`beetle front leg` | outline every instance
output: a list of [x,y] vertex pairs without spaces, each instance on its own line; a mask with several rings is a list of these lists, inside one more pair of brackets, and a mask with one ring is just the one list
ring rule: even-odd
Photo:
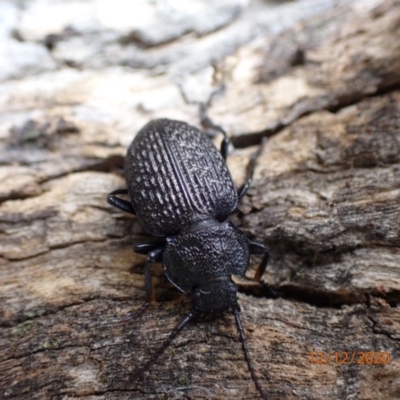
[[[156,302],[155,292],[152,284],[151,277],[151,264],[161,260],[162,253],[163,251],[163,247],[158,247],[148,252],[148,257],[145,263],[145,284],[146,300],[140,308],[123,319],[123,322],[126,322],[139,316],[148,308],[150,304]],[[148,243],[146,243],[135,245],[135,252],[137,249],[139,254],[141,249],[143,252],[144,246],[152,246]]]

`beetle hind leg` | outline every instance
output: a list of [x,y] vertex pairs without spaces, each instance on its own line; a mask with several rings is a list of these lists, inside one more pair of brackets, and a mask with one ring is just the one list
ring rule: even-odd
[[252,156],[247,168],[247,177],[245,182],[240,188],[238,191],[238,200],[240,203],[240,201],[244,196],[247,192],[251,184],[253,177],[256,165],[257,165],[257,161],[263,150],[266,142],[266,138],[262,138],[261,144],[257,150]]
[[223,133],[224,138],[221,144],[220,152],[224,160],[226,160],[228,153],[230,142],[229,138],[226,131],[219,125],[215,124],[208,115],[208,110],[215,95],[220,93],[226,88],[222,83],[217,89],[212,92],[206,102],[201,102],[190,100],[187,96],[182,86],[180,84],[179,87],[180,91],[183,97],[186,104],[198,104],[200,107],[200,122],[203,128],[209,132],[205,132],[211,137],[214,137],[214,134],[210,132],[216,132]]
[[224,160],[226,160],[228,153],[230,142],[229,138],[226,131],[219,125],[214,124],[208,115],[207,111],[211,101],[212,97],[210,97],[209,102],[200,104],[200,115],[201,123],[202,127],[209,130],[218,132],[222,133],[224,137],[221,143],[220,152]]

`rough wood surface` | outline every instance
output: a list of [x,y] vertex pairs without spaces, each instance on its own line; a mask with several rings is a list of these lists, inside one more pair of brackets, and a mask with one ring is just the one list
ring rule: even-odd
[[[247,162],[261,136],[268,136],[251,189],[233,219],[250,237],[267,243],[272,257],[263,279],[276,289],[278,298],[269,298],[267,289],[251,281],[241,280],[239,297],[248,344],[260,381],[270,399],[400,399],[400,1],[351,1],[272,36],[262,29],[256,42],[253,35],[235,37],[236,42],[217,59],[215,52],[227,38],[243,30],[259,3],[247,9],[246,2],[220,2],[230,9],[204,29],[181,26],[160,35],[145,35],[146,29],[105,28],[77,20],[67,29],[68,14],[39,31],[32,30],[40,5],[34,1],[26,5],[17,19],[12,1],[6,10],[15,25],[13,46],[31,48],[46,45],[49,50],[37,64],[32,54],[15,71],[0,70],[0,355],[0,398],[9,399],[212,399],[253,399],[258,397],[245,364],[232,315],[206,316],[190,324],[150,371],[145,382],[134,379],[134,373],[155,351],[190,307],[190,301],[167,282],[159,265],[155,265],[153,278],[158,300],[139,320],[124,324],[120,320],[141,305],[144,298],[142,269],[137,266],[146,258],[132,253],[132,244],[145,236],[137,220],[112,209],[105,201],[107,193],[124,185],[121,169],[125,150],[135,132],[152,117],[180,118],[197,125],[197,105],[186,104],[182,91],[191,100],[203,99],[222,81],[226,90],[215,98],[209,113],[229,130],[237,147],[228,161],[237,185],[242,181]],[[180,59],[179,54],[189,54],[194,32],[198,37],[201,63],[194,69],[194,58]],[[372,364],[361,355],[369,352],[391,355],[388,363],[375,355]],[[249,273],[250,278],[259,260],[254,257]],[[86,6],[91,2],[75,2],[74,7]],[[48,11],[65,3],[53,2]],[[290,11],[286,3],[282,16]]]

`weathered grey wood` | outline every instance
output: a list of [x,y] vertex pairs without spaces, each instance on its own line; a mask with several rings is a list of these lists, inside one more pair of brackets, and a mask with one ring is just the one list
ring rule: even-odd
[[[395,399],[400,397],[400,39],[400,1],[383,1],[363,8],[347,5],[303,23],[282,34],[245,45],[217,65],[214,78],[222,78],[227,90],[215,98],[209,113],[235,135],[234,140],[241,147],[252,143],[260,132],[271,136],[262,154],[253,184],[234,219],[250,237],[267,243],[272,256],[264,280],[277,290],[278,299],[267,298],[268,290],[251,281],[239,281],[243,323],[251,355],[264,388],[270,399]],[[146,238],[137,220],[113,209],[104,201],[108,192],[124,185],[121,173],[124,152],[134,133],[150,118],[164,116],[197,123],[197,106],[184,103],[181,90],[196,97],[205,81],[211,91],[211,68],[193,77],[183,75],[180,89],[167,73],[153,77],[143,70],[134,71],[112,68],[94,71],[84,65],[83,71],[64,68],[0,84],[2,119],[0,141],[0,398],[9,399],[147,399],[151,398],[180,399],[255,399],[257,394],[243,358],[232,315],[202,317],[188,326],[149,372],[146,384],[133,378],[135,372],[159,346],[190,307],[190,301],[167,282],[159,264],[153,268],[158,302],[138,320],[123,324],[120,320],[140,306],[144,298],[142,269],[132,267],[146,258],[132,253],[132,243]],[[243,179],[247,162],[255,147],[236,150],[228,161],[238,186]],[[358,363],[366,352],[390,354],[390,363],[370,365]],[[343,363],[343,351],[355,356],[351,365]],[[318,364],[318,351],[330,359],[328,364]],[[259,260],[253,259],[249,273],[250,278]]]

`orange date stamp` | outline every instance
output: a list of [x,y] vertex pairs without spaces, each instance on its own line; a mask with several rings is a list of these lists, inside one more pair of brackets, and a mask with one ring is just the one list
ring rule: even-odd
[[353,364],[366,365],[370,365],[389,364],[391,360],[390,352],[381,352],[353,351],[351,352],[345,351],[325,352],[319,351],[314,352],[310,352],[309,357],[310,363],[322,365],[331,364],[351,365]]

